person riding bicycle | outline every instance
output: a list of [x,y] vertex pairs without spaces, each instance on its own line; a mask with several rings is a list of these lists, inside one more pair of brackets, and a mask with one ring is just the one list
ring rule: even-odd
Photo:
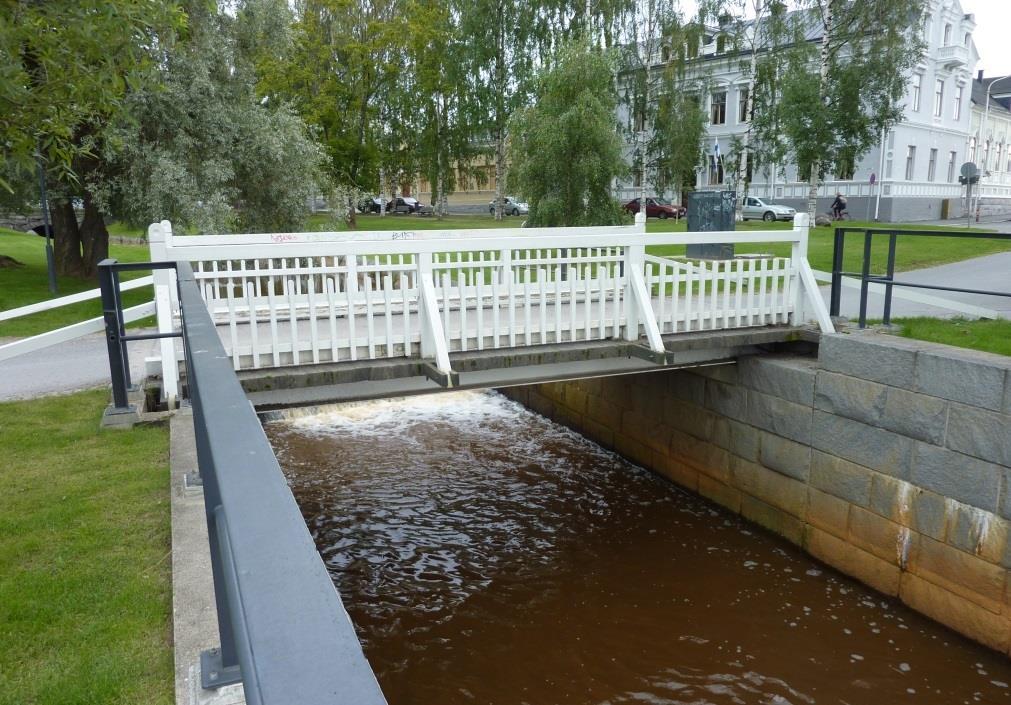
[[837,192],[837,196],[832,204],[831,208],[835,220],[842,220],[847,204],[847,199],[843,196],[841,192]]

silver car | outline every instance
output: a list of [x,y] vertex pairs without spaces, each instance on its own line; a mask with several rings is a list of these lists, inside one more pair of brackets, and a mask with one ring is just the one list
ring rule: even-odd
[[771,203],[755,197],[745,197],[742,209],[742,220],[759,219],[769,222],[780,220],[788,221],[792,221],[796,213],[796,209],[785,206]]
[[[521,215],[527,215],[529,211],[529,207],[527,203],[520,201],[515,196],[506,196],[503,200],[503,214],[516,216]],[[495,202],[494,200],[489,203],[489,211],[493,216],[495,212]]]

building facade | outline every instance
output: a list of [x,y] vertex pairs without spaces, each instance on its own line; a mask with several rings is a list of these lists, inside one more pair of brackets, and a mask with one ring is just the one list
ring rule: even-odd
[[[964,13],[958,0],[929,0],[924,25],[920,28],[926,48],[920,60],[909,73],[903,120],[883,136],[880,143],[861,156],[849,174],[828,174],[819,187],[818,213],[827,213],[837,192],[847,195],[850,217],[888,221],[912,221],[962,217],[965,211],[965,188],[959,184],[960,165],[972,159],[972,135],[978,132],[983,105],[974,102],[978,81],[972,76],[979,56],[971,36],[976,25],[973,15]],[[711,66],[706,112],[709,119],[704,161],[697,169],[696,189],[734,189],[735,173],[723,167],[736,142],[748,129],[745,107],[748,80],[741,68],[740,54],[720,60],[716,37],[702,52]],[[748,194],[805,210],[809,185],[801,178],[796,164],[759,165],[753,172]],[[976,137],[981,145],[990,140],[990,176],[983,179],[982,194],[994,199],[993,207],[999,207],[998,183],[1008,187],[1003,191],[1011,207],[1011,166],[1008,162],[1007,108],[992,102],[986,140]],[[615,185],[620,198],[638,194],[636,179]],[[998,152],[1007,169],[995,171]],[[670,192],[662,195],[678,200],[683,194]],[[1002,84],[1011,95],[1011,79]],[[628,113],[620,113],[618,119],[628,121]],[[812,33],[807,39],[816,42],[820,37]]]

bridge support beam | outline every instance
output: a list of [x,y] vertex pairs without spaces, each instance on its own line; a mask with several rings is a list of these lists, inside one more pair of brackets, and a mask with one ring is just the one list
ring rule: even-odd
[[652,307],[650,296],[647,290],[643,274],[645,266],[645,244],[634,244],[625,247],[625,301],[626,315],[625,340],[638,341],[640,325],[644,327],[649,347],[655,354],[664,355],[665,349]]
[[421,332],[421,354],[423,358],[434,361],[434,366],[445,383],[440,379],[435,380],[444,386],[451,387],[454,375],[449,358],[445,332],[439,315],[438,300],[434,289],[432,257],[431,253],[420,253],[417,258],[418,264],[418,289]]

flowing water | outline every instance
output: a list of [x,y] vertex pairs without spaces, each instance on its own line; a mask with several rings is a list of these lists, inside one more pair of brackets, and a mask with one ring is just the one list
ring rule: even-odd
[[340,592],[390,705],[678,703],[689,704],[924,703],[1011,703],[1011,663],[821,565],[793,547],[494,393],[458,393],[337,407],[325,413],[266,423],[266,428],[319,549]]

